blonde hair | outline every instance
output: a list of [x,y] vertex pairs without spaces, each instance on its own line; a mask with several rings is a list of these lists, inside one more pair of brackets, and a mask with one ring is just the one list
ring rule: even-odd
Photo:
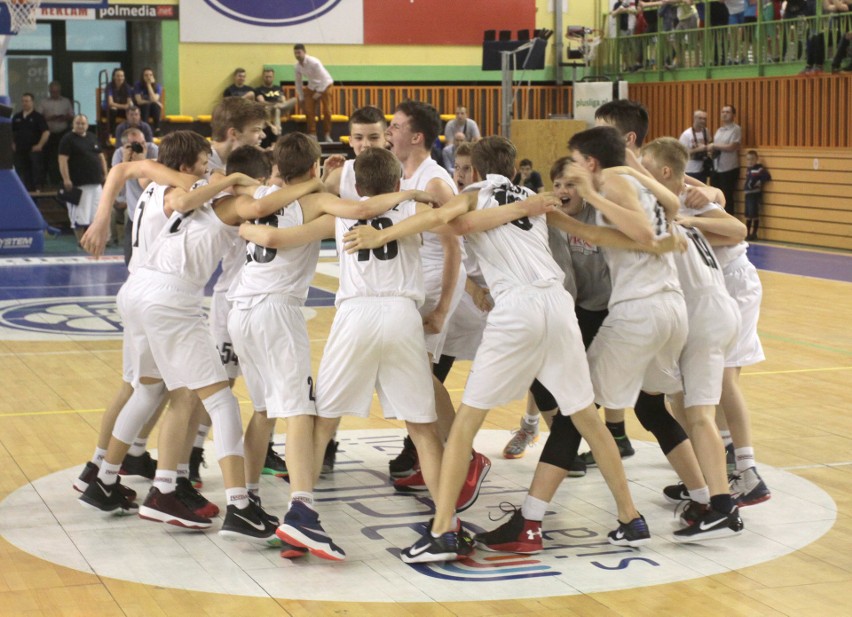
[[679,177],[684,175],[686,164],[689,158],[689,153],[685,146],[676,139],[672,137],[661,137],[645,145],[641,150],[642,156],[650,156],[660,165],[667,166],[671,169],[674,176]]

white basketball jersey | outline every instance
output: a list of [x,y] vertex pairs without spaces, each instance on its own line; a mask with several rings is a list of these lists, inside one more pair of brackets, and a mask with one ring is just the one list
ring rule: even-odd
[[[456,186],[448,172],[430,157],[427,157],[409,178],[402,178],[400,189],[405,190],[417,189],[425,191],[428,184],[431,180],[437,178],[447,183],[452,190],[453,194],[457,194]],[[425,267],[442,265],[444,254],[440,238],[436,234],[429,232],[423,232],[423,245],[420,250],[422,262]]]
[[356,201],[361,200],[356,189],[354,166],[355,160],[346,160],[341,170],[339,191],[339,195],[342,199]]
[[132,256],[127,268],[132,275],[146,260],[151,246],[168,221],[165,211],[164,197],[165,193],[170,187],[166,185],[160,185],[152,182],[144,190],[138,201],[134,214],[132,237]]
[[[552,257],[548,244],[548,230],[545,215],[533,217],[525,217],[486,231],[469,234],[467,239],[485,278],[492,297],[496,299],[503,293],[518,286],[563,284],[564,274]],[[526,199],[535,193],[523,187],[514,186],[505,176],[488,174],[486,181],[467,186],[464,192],[479,191],[476,210],[497,207]]]
[[171,217],[151,248],[148,259],[142,266],[143,268],[175,276],[197,287],[199,292],[208,281],[219,262],[238,236],[238,227],[225,224],[217,215],[209,202],[201,207],[185,214],[175,212]]
[[674,233],[687,239],[687,250],[683,253],[677,252],[673,253],[682,290],[687,301],[698,296],[716,294],[728,295],[725,286],[723,273],[712,249],[700,230],[692,228],[675,225]]
[[[245,264],[237,281],[227,297],[238,306],[252,306],[270,294],[281,294],[297,298],[304,302],[307,298],[309,287],[317,266],[320,249],[320,241],[298,247],[277,249],[267,248],[250,242],[245,246],[244,257]],[[299,202],[295,201],[272,215],[254,220],[255,224],[283,228],[300,226],[304,223],[303,212]]]
[[335,303],[337,307],[347,299],[358,297],[406,297],[414,300],[419,307],[424,302],[424,291],[420,253],[420,238],[416,235],[397,240],[377,249],[363,250],[348,255],[343,248],[343,235],[353,227],[366,224],[381,229],[397,224],[416,213],[416,204],[412,201],[406,201],[377,217],[367,221],[337,218],[335,234],[338,252],[340,256],[340,281]]
[[[639,251],[610,248],[603,248],[604,257],[609,269],[612,285],[612,292],[609,303],[610,308],[622,301],[645,298],[661,292],[670,291],[680,291],[677,269],[671,253],[658,256]],[[653,229],[655,238],[663,237],[668,234],[665,212],[652,193],[643,187],[639,181],[630,176],[621,176],[634,187],[641,206]],[[597,225],[614,227],[597,211]]]
[[[731,246],[720,246],[712,247],[720,266],[723,270],[730,264],[740,257],[746,254],[748,246],[747,242],[743,241]],[[705,213],[714,209],[725,210],[722,206],[716,203],[712,202],[699,209],[695,209],[687,208],[684,203],[685,193],[680,194],[681,204],[680,212],[685,216],[700,216]]]

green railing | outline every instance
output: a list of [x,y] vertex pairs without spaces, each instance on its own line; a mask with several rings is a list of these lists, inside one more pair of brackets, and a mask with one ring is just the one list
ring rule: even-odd
[[[703,79],[717,77],[784,75],[799,72],[807,62],[808,41],[817,35],[822,39],[825,65],[830,64],[843,33],[852,30],[852,12],[838,14],[820,14],[810,17],[765,21],[758,16],[758,22],[746,24],[661,32],[604,39],[598,49],[593,71],[605,77],[621,77],[633,75],[640,81],[658,81],[674,79]],[[812,50],[817,44],[815,40],[810,43]]]

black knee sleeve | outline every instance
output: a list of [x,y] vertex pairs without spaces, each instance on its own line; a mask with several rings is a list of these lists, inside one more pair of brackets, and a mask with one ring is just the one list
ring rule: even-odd
[[536,405],[540,411],[551,411],[557,408],[558,404],[552,394],[536,379],[530,387],[530,392],[533,396]]
[[552,425],[540,457],[540,462],[550,464],[563,469],[567,472],[577,456],[581,440],[581,436],[569,417],[558,413],[554,416]]
[[665,407],[665,394],[651,395],[641,391],[634,408],[637,417],[643,427],[655,436],[664,454],[668,455],[673,449],[688,438],[683,429]]
[[455,356],[441,355],[439,360],[437,363],[433,363],[432,367],[433,375],[443,384],[450,371],[455,361]]

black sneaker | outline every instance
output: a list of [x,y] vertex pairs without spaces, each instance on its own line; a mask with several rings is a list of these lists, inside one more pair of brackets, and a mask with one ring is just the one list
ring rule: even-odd
[[234,505],[228,505],[226,515],[219,535],[226,539],[247,541],[258,544],[277,547],[281,545],[275,534],[277,525],[270,521],[269,517],[262,507],[250,500],[247,508],[241,509]]
[[339,561],[345,559],[345,551],[334,543],[322,526],[317,512],[303,502],[293,501],[276,533],[279,538],[290,545],[303,547],[309,550],[312,555],[328,560]]
[[85,492],[90,483],[92,483],[99,473],[99,467],[90,461],[85,464],[83,471],[74,482],[73,485],[74,490],[81,493]]
[[273,475],[277,477],[288,477],[288,472],[285,460],[273,450],[271,442],[268,446],[266,457],[262,471],[262,474],[267,475]]
[[394,459],[389,462],[389,472],[392,477],[397,478],[404,478],[414,473],[417,469],[418,457],[416,449],[410,437],[406,436],[403,443],[403,449]]
[[203,482],[200,476],[200,470],[201,466],[207,469],[207,465],[204,459],[204,448],[200,447],[193,447],[190,457],[189,464],[189,479],[195,488],[199,489],[203,487]]
[[163,493],[157,488],[152,486],[145,500],[139,510],[139,515],[142,519],[165,523],[189,529],[208,529],[213,522],[208,518],[197,515],[179,498],[176,491]]
[[619,525],[617,529],[610,532],[607,537],[610,544],[618,546],[625,546],[636,547],[644,545],[650,542],[650,533],[644,518],[640,513],[640,516],[627,523],[623,523],[618,520]]
[[79,499],[83,505],[97,509],[103,512],[110,512],[119,515],[129,515],[138,513],[139,506],[127,497],[121,489],[120,479],[116,477],[116,483],[112,485],[106,485],[95,475],[94,479],[90,482]]
[[473,553],[460,529],[447,532],[436,538],[431,535],[431,521],[421,538],[411,546],[401,551],[401,560],[406,563],[422,563],[448,561],[456,561]]
[[667,501],[673,504],[679,504],[682,502],[690,499],[688,490],[682,482],[678,482],[677,484],[666,486],[663,490],[663,494]]
[[681,502],[679,506],[683,506],[680,516],[681,521],[688,525],[694,524],[702,518],[710,509],[710,505],[690,500]]
[[705,514],[692,524],[674,532],[674,540],[681,543],[696,542],[733,536],[741,534],[744,527],[743,522],[736,507],[731,512],[727,514],[708,509]]
[[[256,493],[248,492],[248,496],[250,500],[258,506],[262,508],[262,503],[260,495]],[[278,517],[268,513],[265,513],[269,521],[274,523],[276,527],[281,523]]]
[[127,454],[122,462],[119,472],[120,475],[134,475],[144,477],[150,480],[154,479],[157,467],[157,461],[151,457],[149,452],[145,451],[141,456],[135,456]]
[[[536,554],[543,550],[541,521],[533,521],[525,519],[522,514],[521,509],[511,506],[514,510],[509,520],[502,525],[491,531],[476,535],[473,540],[477,546],[489,551],[525,554]],[[503,504],[500,504],[501,510],[508,513]]]
[[[634,455],[635,451],[628,437],[626,435],[622,437],[613,437],[618,448],[621,458],[624,459],[628,458]],[[582,453],[577,457],[588,467],[596,467],[597,465],[594,459],[593,453],[590,451]]]
[[212,518],[218,516],[220,510],[218,506],[208,500],[194,487],[189,479],[185,477],[178,477],[176,484],[176,493],[178,498],[193,512],[198,516],[204,518]]
[[340,443],[332,439],[327,445],[324,455],[321,471],[321,474],[328,474],[333,472],[336,460],[336,454]]

